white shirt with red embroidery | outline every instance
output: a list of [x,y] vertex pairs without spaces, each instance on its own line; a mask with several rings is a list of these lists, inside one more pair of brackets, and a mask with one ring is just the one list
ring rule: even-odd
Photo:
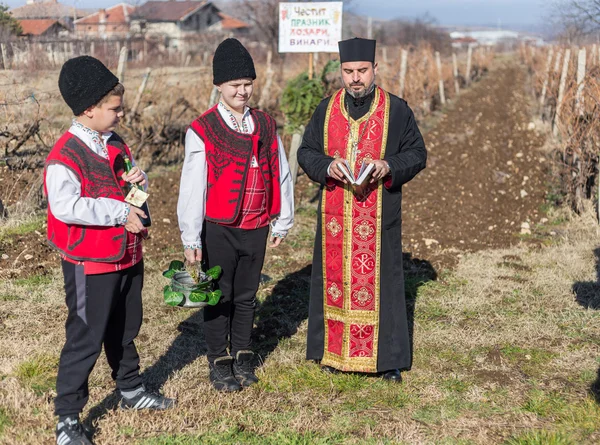
[[[204,142],[191,128],[186,132],[185,147],[185,158],[182,171],[178,204],[177,210],[182,242],[185,248],[201,248],[201,236],[205,213],[207,181],[207,168]],[[281,197],[281,208],[279,217],[271,222],[271,235],[285,237],[292,226],[294,221],[294,202],[292,178],[282,142],[278,134],[277,136],[279,155],[279,169]],[[255,125],[247,106],[243,114],[241,128],[235,119],[231,119],[231,112],[220,102],[217,108],[223,119],[231,129],[248,134],[254,131]],[[250,167],[259,166],[254,158]]]

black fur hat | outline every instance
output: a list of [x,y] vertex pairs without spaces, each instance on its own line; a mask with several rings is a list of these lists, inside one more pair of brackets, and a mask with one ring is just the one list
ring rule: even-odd
[[61,70],[58,83],[61,94],[66,103],[72,110],[75,117],[81,114],[88,108],[96,104],[119,83],[119,79],[101,62],[93,57],[89,56],[79,56],[71,59],[64,63]]
[[256,73],[252,57],[244,46],[236,38],[228,38],[219,44],[215,52],[213,59],[213,85],[219,85],[227,81],[245,78],[256,79]]

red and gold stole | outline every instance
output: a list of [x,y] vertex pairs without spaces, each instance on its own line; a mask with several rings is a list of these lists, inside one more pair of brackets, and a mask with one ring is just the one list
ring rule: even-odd
[[[354,189],[351,185],[338,182],[324,190],[322,205],[323,294],[325,331],[324,354],[322,363],[343,371],[376,372],[379,330],[381,225],[382,221],[382,181],[370,185],[367,180],[360,189]],[[338,91],[329,102],[324,127],[324,143],[326,155],[348,159],[356,177],[364,159],[383,159],[387,140],[390,103],[388,93],[377,86],[371,108],[365,116],[356,121],[349,116],[344,105],[345,89]],[[358,142],[357,149],[353,147],[353,142]]]

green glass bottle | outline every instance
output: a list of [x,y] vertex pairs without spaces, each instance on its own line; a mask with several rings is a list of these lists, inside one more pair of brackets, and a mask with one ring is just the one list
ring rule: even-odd
[[[145,219],[140,216],[140,219],[144,227],[151,227],[151,219],[149,211],[147,202],[143,202],[145,203],[141,207],[141,209],[146,215]],[[129,173],[133,167],[133,164],[128,156],[123,156],[124,162],[124,168],[126,173]],[[130,188],[136,187],[140,190],[143,190],[143,186],[136,184],[130,184]]]

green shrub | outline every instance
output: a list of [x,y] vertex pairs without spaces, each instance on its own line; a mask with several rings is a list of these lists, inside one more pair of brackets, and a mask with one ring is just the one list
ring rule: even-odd
[[301,126],[306,126],[318,104],[320,103],[324,95],[324,89],[321,80],[317,79],[309,79],[308,74],[305,72],[288,82],[283,92],[281,107],[286,119],[285,132],[289,134],[299,131]]

